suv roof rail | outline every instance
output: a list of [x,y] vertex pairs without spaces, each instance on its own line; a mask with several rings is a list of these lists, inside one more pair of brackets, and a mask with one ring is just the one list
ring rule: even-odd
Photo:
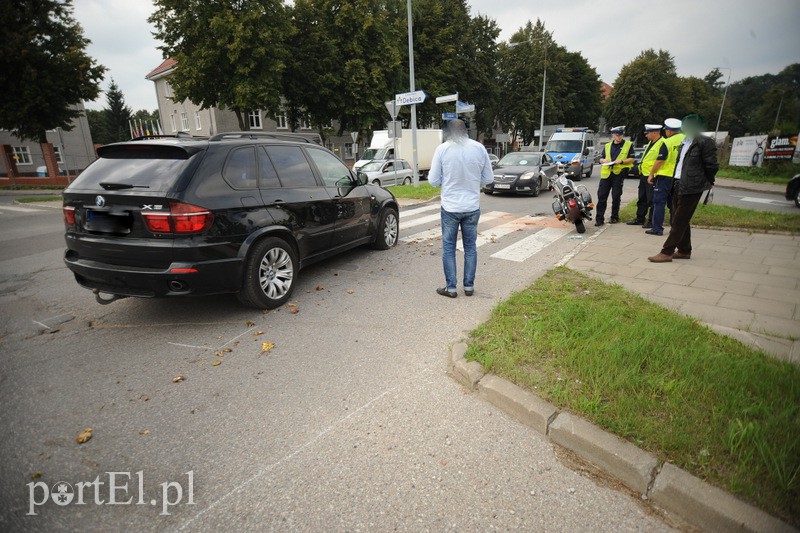
[[322,145],[322,140],[319,134],[313,133],[277,132],[262,132],[241,131],[237,132],[227,132],[216,134],[209,139],[211,142],[235,138],[256,140],[257,139],[269,139],[310,143]]
[[131,138],[131,141],[135,141],[157,139],[173,138],[186,139],[197,139],[190,134],[185,132],[177,132],[175,135],[157,134],[144,135]]

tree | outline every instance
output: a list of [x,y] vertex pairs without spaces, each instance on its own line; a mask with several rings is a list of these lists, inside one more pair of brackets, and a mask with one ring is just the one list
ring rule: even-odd
[[102,145],[112,142],[111,137],[108,133],[107,129],[106,110],[98,110],[86,109],[86,115],[93,142]]
[[132,115],[132,111],[125,103],[123,94],[112,78],[106,96],[107,107],[105,108],[106,132],[109,137],[108,142],[120,142],[130,139],[130,122]]
[[345,131],[358,131],[364,133],[386,123],[387,113],[383,104],[393,93],[392,81],[400,64],[397,40],[391,22],[391,13],[387,3],[370,0],[296,0],[292,12],[292,19],[295,29],[295,37],[290,40],[292,53],[284,79],[284,89],[290,122],[294,125],[303,114],[322,132],[331,121],[339,120],[339,134]]
[[11,130],[14,135],[47,144],[46,131],[57,128],[71,130],[75,119],[83,113],[77,106],[84,101],[94,100],[99,94],[105,67],[97,64],[85,51],[90,41],[84,37],[82,29],[74,18],[71,0],[9,0],[0,11],[0,49],[4,62],[0,74],[0,84],[3,88],[3,97],[0,103],[0,128]]
[[800,62],[785,67],[780,73],[748,77],[731,84],[726,105],[731,111],[732,119],[729,126],[723,122],[732,135],[737,136],[748,134],[766,134],[773,130],[776,126],[786,134],[796,134],[800,129]]
[[680,115],[683,110],[680,101],[680,84],[672,56],[667,51],[650,49],[644,51],[632,61],[623,66],[614,84],[613,89],[605,107],[605,115],[609,123],[626,126],[634,139],[641,135],[645,123],[661,123],[665,118]]
[[241,130],[249,130],[246,114],[259,108],[274,116],[281,106],[282,79],[288,56],[286,42],[292,31],[287,8],[282,0],[154,0],[156,10],[148,20],[156,26],[155,37],[164,42],[160,48],[166,57],[171,57],[178,62],[170,81],[176,100],[188,99],[204,108],[216,107],[230,109],[236,114]]

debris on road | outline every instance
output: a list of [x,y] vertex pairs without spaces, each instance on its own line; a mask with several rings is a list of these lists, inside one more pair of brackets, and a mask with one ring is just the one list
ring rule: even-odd
[[86,428],[77,435],[75,440],[79,444],[83,444],[89,441],[92,437],[93,432],[92,428]]

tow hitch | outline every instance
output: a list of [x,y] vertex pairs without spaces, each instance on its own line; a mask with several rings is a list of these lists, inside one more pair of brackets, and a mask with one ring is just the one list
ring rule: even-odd
[[97,302],[102,305],[107,305],[121,299],[128,298],[125,296],[114,294],[110,294],[110,298],[105,298],[101,296],[101,291],[98,289],[93,289],[92,291],[95,296]]

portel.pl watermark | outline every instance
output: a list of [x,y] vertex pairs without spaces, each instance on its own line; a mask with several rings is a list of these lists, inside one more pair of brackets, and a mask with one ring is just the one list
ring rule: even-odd
[[193,471],[186,472],[186,486],[179,481],[168,481],[160,484],[160,491],[152,498],[145,497],[144,471],[132,472],[105,472],[105,481],[98,475],[94,480],[71,483],[60,481],[50,485],[41,481],[27,483],[29,494],[29,510],[27,515],[37,516],[36,508],[50,501],[59,506],[80,505],[149,505],[154,507],[160,505],[161,509],[160,515],[170,515],[170,508],[179,504],[194,505]]

